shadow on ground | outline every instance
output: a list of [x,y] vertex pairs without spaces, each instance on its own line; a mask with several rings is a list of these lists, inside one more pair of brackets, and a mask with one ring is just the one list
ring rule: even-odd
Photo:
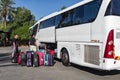
[[0,67],[7,67],[14,66],[18,66],[18,64],[8,63],[6,64],[0,64]]
[[4,62],[12,60],[11,59],[11,53],[0,53],[0,62]]
[[12,54],[10,53],[0,53],[0,57],[9,56]]
[[103,76],[112,75],[120,74],[120,70],[114,70],[108,71],[95,69],[81,66],[75,64],[71,64],[71,66],[84,71],[97,75]]
[[15,64],[11,63],[11,53],[0,53],[0,67],[4,67],[13,66],[17,66],[17,64]]

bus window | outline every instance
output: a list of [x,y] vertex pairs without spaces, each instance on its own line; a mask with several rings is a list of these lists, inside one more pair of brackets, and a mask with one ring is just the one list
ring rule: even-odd
[[99,11],[102,0],[96,0],[92,2],[85,5],[84,8],[84,18],[83,21],[84,19],[83,23],[93,22],[96,18]]
[[61,15],[57,15],[56,18],[55,22],[56,28],[60,27],[60,26],[62,19],[62,15],[60,14]]
[[75,9],[75,12],[73,16],[73,23],[74,25],[82,23],[83,20],[82,20],[84,16],[84,7],[82,6],[78,7]]
[[111,1],[108,6],[106,11],[105,16],[111,15],[115,15],[120,16],[120,7],[119,9],[120,5],[120,0],[111,0]]
[[75,11],[73,17],[73,23],[74,25],[87,23],[92,22],[96,19],[98,13],[102,2],[102,0],[95,0],[91,2],[82,6],[80,6],[76,8],[75,7]]
[[32,34],[36,35],[38,28],[38,24],[37,24],[33,27],[33,31]]
[[40,28],[41,29],[51,27],[55,26],[55,21],[56,17],[52,17],[52,18],[46,20],[40,23],[39,29]]
[[63,17],[64,19],[61,25],[63,27],[70,26],[74,23],[72,23],[73,21],[72,22],[73,18],[73,11],[70,11],[64,14],[66,15]]

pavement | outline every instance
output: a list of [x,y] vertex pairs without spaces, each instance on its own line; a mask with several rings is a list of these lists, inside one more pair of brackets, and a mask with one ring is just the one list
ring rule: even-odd
[[[55,61],[55,65],[53,66],[48,66],[32,67],[20,66],[20,65],[13,63],[11,63],[10,59],[12,51],[11,47],[3,47],[1,48],[0,49],[0,80],[64,80],[68,79],[71,80],[75,79],[76,80],[80,80],[78,79],[79,75],[78,77],[73,76],[75,77],[71,77],[73,73],[72,72],[69,66],[68,68],[62,65],[60,61]],[[26,50],[25,46],[23,49]],[[76,74],[76,76],[78,75],[80,74]]]
[[[20,66],[20,65],[13,63],[11,63],[10,59],[12,50],[11,47],[0,47],[0,80],[119,80],[120,78],[120,71],[114,70],[115,71],[111,71],[105,72],[107,71],[101,71],[93,69],[80,66],[72,64],[71,66],[67,67],[63,66],[61,62],[59,60],[55,60],[55,65],[53,66],[48,66],[32,67]],[[26,47],[22,47],[22,49],[26,50],[28,48]]]

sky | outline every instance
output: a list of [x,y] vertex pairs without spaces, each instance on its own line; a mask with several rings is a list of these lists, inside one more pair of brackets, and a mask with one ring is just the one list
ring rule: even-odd
[[83,0],[15,0],[15,4],[16,2],[15,7],[25,7],[27,9],[31,10],[31,12],[35,17],[36,20],[38,20],[42,17],[50,14],[60,10],[63,6],[64,6],[68,7],[77,3]]

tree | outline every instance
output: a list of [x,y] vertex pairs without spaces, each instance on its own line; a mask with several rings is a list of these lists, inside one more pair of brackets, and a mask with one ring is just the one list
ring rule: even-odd
[[31,14],[31,11],[23,7],[18,7],[17,9],[16,7],[15,18],[14,16],[14,21],[12,21],[13,25],[11,26],[17,26],[15,27],[20,26],[21,26],[21,27],[25,25],[31,26],[34,22],[35,21],[35,17]]
[[10,19],[14,18],[12,17],[16,15],[14,15],[15,8],[11,6],[15,4],[13,0],[0,0],[0,16],[2,16],[2,17],[4,21],[3,22],[5,30],[6,28],[6,24],[7,18]]
[[60,9],[62,10],[67,8],[68,7],[64,6]]
[[27,41],[30,37],[28,36],[30,36],[28,32],[29,28],[30,27],[35,23],[35,19],[34,15],[31,14],[31,11],[23,7],[20,7],[16,8],[15,16],[13,21],[8,23],[7,27],[8,26],[11,26],[10,33],[11,31],[11,40],[15,34],[19,34],[18,35],[20,38],[21,42],[29,42]]

